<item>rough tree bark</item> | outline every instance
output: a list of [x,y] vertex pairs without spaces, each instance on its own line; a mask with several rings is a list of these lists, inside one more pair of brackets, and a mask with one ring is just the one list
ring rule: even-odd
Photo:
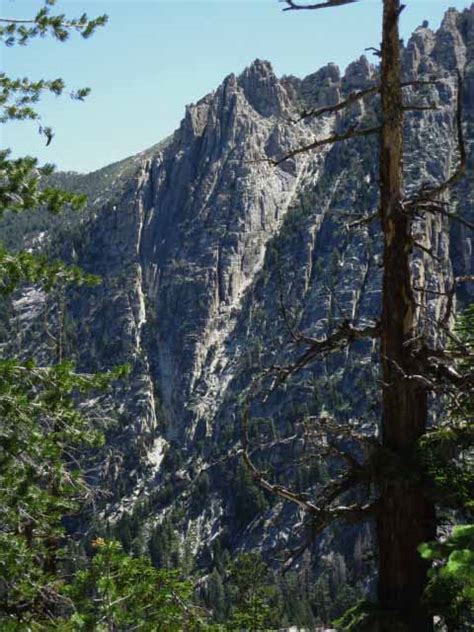
[[[375,216],[371,214],[354,223],[367,223],[380,216],[384,244],[383,267],[382,309],[380,321],[375,326],[359,330],[350,323],[342,323],[336,331],[323,340],[314,340],[293,332],[294,341],[306,343],[308,348],[294,363],[286,367],[270,367],[280,382],[330,351],[367,336],[379,338],[382,375],[382,394],[381,445],[375,448],[375,461],[369,462],[370,480],[377,488],[378,498],[373,504],[334,507],[334,501],[363,480],[367,472],[362,465],[351,463],[347,475],[326,485],[316,500],[271,483],[252,461],[248,448],[246,413],[243,422],[243,454],[256,482],[268,491],[297,504],[312,517],[316,532],[320,532],[334,519],[359,520],[375,514],[378,551],[378,610],[369,628],[373,632],[433,632],[433,620],[424,607],[422,596],[427,583],[428,564],[418,553],[419,544],[436,538],[436,514],[434,501],[427,496],[422,467],[417,457],[419,440],[428,430],[428,392],[434,385],[419,373],[419,351],[416,347],[421,332],[410,265],[413,245],[412,229],[414,210],[441,213],[453,217],[436,198],[463,174],[467,165],[462,133],[461,93],[462,81],[458,78],[458,99],[457,120],[460,157],[459,166],[446,182],[409,200],[404,199],[403,176],[403,118],[404,114],[403,87],[434,81],[402,82],[400,57],[399,16],[404,7],[399,0],[383,0],[382,48],[376,53],[381,57],[380,84],[350,96],[336,105],[304,113],[301,118],[339,111],[354,101],[379,93],[381,98],[381,126],[368,129],[353,129],[296,149],[280,159],[270,161],[277,165],[290,158],[323,145],[375,133],[380,134],[380,209]],[[358,0],[331,0],[304,5],[292,0],[282,0],[287,5],[285,10],[313,10],[350,4]],[[350,463],[350,455],[341,453],[337,446],[330,446]],[[446,310],[449,318],[451,304]]]
[[428,411],[426,386],[405,376],[412,374],[412,347],[408,343],[417,333],[416,310],[410,270],[411,241],[411,221],[402,204],[403,170],[403,108],[400,61],[399,16],[402,8],[399,0],[384,0],[382,49],[381,54],[381,84],[382,120],[380,166],[380,204],[384,244],[381,334],[381,359],[383,375],[383,395],[382,444],[391,458],[393,476],[383,477],[380,488],[380,503],[377,518],[377,534],[379,554],[378,596],[380,607],[389,614],[379,625],[379,630],[409,630],[415,632],[432,631],[432,620],[422,607],[421,598],[427,579],[427,565],[417,551],[418,544],[435,538],[436,525],[434,504],[424,496],[421,482],[416,476],[412,465],[418,439],[426,431]]

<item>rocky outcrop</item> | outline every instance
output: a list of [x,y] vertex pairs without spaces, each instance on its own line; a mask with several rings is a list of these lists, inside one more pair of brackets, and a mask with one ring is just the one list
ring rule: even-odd
[[[289,151],[352,125],[373,123],[377,116],[377,99],[361,101],[345,113],[295,122],[302,109],[325,106],[377,82],[377,69],[363,56],[342,73],[332,63],[302,80],[293,77],[277,78],[268,62],[257,60],[239,76],[229,75],[215,92],[188,107],[180,127],[163,149],[143,160],[137,174],[122,186],[121,198],[94,207],[80,226],[75,225],[57,248],[62,256],[103,277],[102,284],[94,290],[78,290],[68,296],[68,346],[82,368],[97,369],[128,361],[133,367],[128,383],[117,385],[110,410],[118,410],[104,461],[104,474],[116,496],[103,511],[113,520],[146,499],[147,509],[141,520],[146,535],[156,522],[180,507],[176,528],[193,531],[204,564],[212,544],[225,532],[230,548],[251,547],[259,541],[266,550],[288,545],[300,517],[291,509],[274,503],[247,525],[236,520],[235,482],[236,446],[239,436],[239,397],[259,369],[294,354],[289,329],[294,328],[314,336],[328,331],[343,317],[367,324],[379,315],[381,236],[376,222],[348,228],[349,223],[377,209],[377,138],[352,140],[291,158],[274,167],[269,160],[283,158]],[[406,89],[407,103],[437,105],[436,110],[408,112],[406,123],[406,188],[441,181],[449,175],[458,160],[455,128],[456,72],[464,74],[463,113],[471,173],[449,193],[452,208],[472,220],[474,191],[472,180],[474,128],[474,6],[461,13],[450,10],[436,33],[425,24],[416,30],[403,52],[406,79],[436,76],[440,81],[421,90]],[[300,420],[325,410],[347,423],[361,417],[366,427],[377,425],[376,372],[369,345],[361,344],[324,360],[271,399],[260,412],[267,451],[265,456],[280,480],[295,479],[295,470],[284,465],[305,449]],[[443,310],[442,294],[452,284],[452,276],[472,272],[472,242],[466,226],[439,216],[420,218],[416,238],[426,248],[414,253],[413,268],[421,302],[432,315]],[[197,507],[194,499],[204,472],[209,482],[205,501]],[[343,551],[348,559],[368,543],[355,533],[356,546]],[[459,299],[472,298],[473,286],[465,285]],[[179,469],[166,456],[179,449]],[[164,499],[162,489],[171,484],[173,493]],[[23,296],[17,306],[21,317],[25,305]],[[315,484],[308,469],[306,485]]]

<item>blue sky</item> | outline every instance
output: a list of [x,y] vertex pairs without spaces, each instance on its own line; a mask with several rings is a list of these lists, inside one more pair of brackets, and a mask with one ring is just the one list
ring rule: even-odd
[[[197,100],[218,86],[224,77],[231,72],[239,73],[256,57],[271,61],[277,74],[307,75],[331,60],[344,67],[363,52],[364,47],[379,45],[381,0],[362,0],[354,5],[316,12],[282,12],[278,0],[91,0],[59,0],[57,8],[73,16],[86,11],[91,16],[107,12],[110,23],[88,41],[73,36],[64,45],[48,39],[34,41],[27,47],[16,47],[1,51],[1,66],[9,75],[48,78],[63,77],[71,88],[90,86],[93,92],[83,104],[64,98],[46,98],[41,102],[40,109],[44,122],[55,129],[55,138],[48,148],[32,123],[10,124],[2,128],[2,146],[12,146],[16,155],[32,154],[63,169],[87,172],[143,150],[170,134],[178,126],[186,104]],[[466,0],[406,0],[407,7],[402,16],[402,32],[405,37],[425,19],[436,29],[444,12],[450,6],[461,9],[471,4]],[[1,0],[1,17],[29,17],[41,3],[28,0]]]

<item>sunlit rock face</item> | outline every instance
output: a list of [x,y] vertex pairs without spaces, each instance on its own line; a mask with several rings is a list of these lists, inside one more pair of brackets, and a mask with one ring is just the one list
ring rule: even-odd
[[[216,90],[188,108],[177,132],[155,152],[134,159],[138,166],[133,176],[118,171],[107,202],[100,194],[101,172],[91,175],[99,202],[90,208],[85,220],[62,232],[61,241],[51,237],[56,252],[103,278],[100,287],[70,292],[65,345],[82,369],[103,369],[125,361],[132,366],[130,377],[106,399],[106,410],[115,418],[103,462],[103,479],[114,494],[103,511],[112,521],[140,506],[142,535],[145,540],[164,515],[179,515],[174,526],[184,536],[191,531],[203,565],[210,564],[212,543],[223,537],[231,549],[259,547],[266,551],[281,548],[298,539],[300,516],[290,507],[273,502],[252,519],[240,520],[235,478],[242,395],[259,369],[284,362],[299,352],[291,344],[291,329],[313,336],[324,335],[344,317],[363,325],[377,319],[380,303],[380,231],[377,222],[348,225],[378,209],[377,136],[360,138],[299,154],[273,166],[294,149],[355,126],[374,126],[378,116],[377,98],[366,98],[342,113],[300,120],[301,112],[330,105],[377,82],[377,68],[363,56],[342,72],[332,63],[305,78],[276,77],[269,62],[257,60],[240,75],[229,75]],[[463,77],[463,121],[469,160],[468,176],[447,194],[453,211],[473,220],[474,62],[474,6],[461,13],[450,10],[436,33],[425,24],[417,29],[403,50],[405,80],[434,77],[439,81],[421,89],[405,88],[406,105],[435,104],[437,109],[406,113],[405,169],[407,193],[420,185],[443,181],[458,162],[455,117],[458,70]],[[267,446],[257,454],[272,467],[278,480],[309,488],[320,480],[309,467],[302,480],[288,463],[305,453],[301,421],[324,411],[345,423],[355,422],[369,432],[377,416],[377,373],[370,343],[331,356],[270,397],[254,414],[264,420],[255,440]],[[465,226],[434,214],[419,219],[414,236],[426,249],[413,252],[413,271],[421,303],[431,316],[443,315],[445,293],[455,276],[472,273],[472,237]],[[368,573],[363,552],[370,547],[369,530],[353,529],[344,544],[329,534],[322,544],[339,550],[337,566],[363,578]],[[40,303],[31,310],[29,329],[38,329],[34,344],[41,348]],[[459,300],[472,299],[473,284],[463,285]],[[17,299],[23,321],[28,297]]]

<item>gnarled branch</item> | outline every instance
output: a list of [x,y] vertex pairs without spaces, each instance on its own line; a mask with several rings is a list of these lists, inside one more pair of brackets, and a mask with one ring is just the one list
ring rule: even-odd
[[[444,385],[449,385],[466,392],[471,392],[474,387],[474,371],[461,372],[451,354],[442,350],[431,349],[424,345],[415,356],[415,360],[421,368],[430,379],[433,391],[437,390]],[[457,359],[469,360],[472,362],[473,356],[472,352],[468,351],[464,353],[454,353]]]
[[353,127],[341,134],[334,134],[331,136],[314,142],[310,144],[296,149],[290,152],[278,160],[271,159],[267,160],[276,167],[285,161],[302,153],[304,153],[325,145],[334,143],[352,138],[368,136],[369,135],[378,133],[382,130],[380,126],[373,127],[360,129],[356,129]]
[[436,104],[425,105],[407,104],[402,107],[402,110],[407,112],[412,111],[431,111],[440,110],[439,106],[435,105]]
[[462,216],[456,213],[453,213],[447,210],[447,204],[441,201],[433,200],[420,201],[409,203],[406,209],[410,212],[414,212],[420,214],[425,213],[438,214],[458,222],[471,230],[474,230],[474,224]]
[[346,228],[349,229],[369,224],[376,219],[380,218],[380,211],[378,210],[370,214],[362,217],[346,225]]
[[436,255],[435,255],[433,251],[433,247],[429,248],[417,241],[413,241],[413,246],[421,250],[427,254],[435,260],[436,261],[441,263],[442,259]]
[[313,4],[300,5],[292,0],[279,0],[287,5],[282,11],[303,10],[314,10],[326,8],[330,8],[353,3],[357,2],[359,0],[327,0],[326,2],[322,2]]
[[309,364],[317,358],[331,352],[338,351],[355,341],[367,338],[377,338],[381,332],[378,324],[368,326],[362,329],[358,329],[354,327],[349,320],[344,320],[336,331],[325,339],[320,340],[306,336],[302,334],[297,334],[297,341],[307,344],[309,348],[293,363],[284,367],[274,366],[269,370],[278,374],[279,378],[279,382],[283,382],[291,375]]
[[335,113],[368,96],[378,93],[381,87],[377,85],[357,92],[351,92],[346,99],[332,106],[326,106],[302,112],[298,119],[294,120],[295,123],[310,117],[318,117],[327,114]]
[[332,506],[333,502],[341,495],[353,488],[362,481],[364,468],[358,464],[356,468],[351,468],[338,478],[332,480],[319,491],[317,504],[308,499],[308,494],[296,492],[282,485],[271,483],[266,476],[255,464],[250,456],[248,434],[248,407],[243,411],[242,420],[242,457],[251,474],[254,481],[264,490],[282,499],[293,503],[312,516],[313,520],[317,521],[320,532],[333,521],[340,518],[351,520],[363,519],[367,518],[371,506],[349,505]]
[[[328,114],[335,113],[342,110],[356,102],[369,96],[379,93],[381,89],[381,85],[376,85],[360,91],[350,93],[347,98],[334,105],[317,108],[307,111],[303,111],[300,115],[298,119],[293,120],[294,124],[300,121],[310,117],[316,118],[323,115]],[[436,80],[414,80],[401,83],[401,88],[423,85],[430,85],[440,82]],[[408,105],[403,107],[406,109],[437,109],[437,107],[432,105],[428,106],[412,106]]]

